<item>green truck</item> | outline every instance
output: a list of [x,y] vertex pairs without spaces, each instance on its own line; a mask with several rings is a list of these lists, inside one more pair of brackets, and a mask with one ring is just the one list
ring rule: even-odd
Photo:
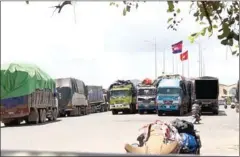
[[108,90],[109,93],[110,109],[111,110],[113,115],[118,114],[118,112],[129,113],[136,113],[136,99],[137,91],[136,84],[134,81],[126,80],[117,80],[117,81],[110,85],[109,89]]
[[53,121],[57,119],[58,112],[58,108],[56,95],[55,88],[55,82],[50,76],[35,65],[30,64],[26,64],[10,63],[12,64],[2,65],[1,68],[1,119],[2,123],[6,126],[18,125],[23,121],[34,124],[47,122],[45,120]]

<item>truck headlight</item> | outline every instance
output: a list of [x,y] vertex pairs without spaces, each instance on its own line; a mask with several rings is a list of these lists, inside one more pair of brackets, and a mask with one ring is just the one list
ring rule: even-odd
[[178,103],[181,104],[181,97],[179,95],[178,99]]

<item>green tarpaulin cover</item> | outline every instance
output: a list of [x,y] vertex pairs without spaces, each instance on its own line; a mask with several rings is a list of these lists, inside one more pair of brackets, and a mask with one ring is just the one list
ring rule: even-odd
[[49,89],[53,91],[54,91],[55,87],[55,81],[48,74],[43,71],[37,66],[33,64],[12,63],[10,64],[1,65],[1,99],[3,99],[22,96],[30,94],[36,90],[37,89]]

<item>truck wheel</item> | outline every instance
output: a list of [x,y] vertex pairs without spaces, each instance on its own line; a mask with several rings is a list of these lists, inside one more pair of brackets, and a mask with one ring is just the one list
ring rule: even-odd
[[139,115],[140,114],[144,114],[144,110],[138,110]]
[[58,111],[55,107],[53,110],[53,121],[56,121],[57,120],[58,112]]
[[114,115],[118,114],[118,111],[114,110],[112,110],[112,115]]
[[43,109],[39,109],[39,123],[43,123]]
[[179,116],[181,116],[185,113],[182,112],[184,112],[182,108],[180,108],[177,112],[178,117]]
[[77,116],[81,116],[82,114],[81,107],[77,107]]
[[33,108],[32,107],[28,118],[28,122],[31,124],[38,124],[39,122],[39,116],[40,118],[38,110]]
[[158,116],[162,116],[163,112],[162,114],[162,111],[157,110],[157,112]]
[[211,112],[215,115],[218,115],[219,113],[219,111],[218,110],[214,110]]
[[16,120],[11,120],[13,121],[3,123],[6,127],[13,126],[15,126],[20,125],[20,121],[18,119]]
[[45,123],[46,121],[47,116],[46,118],[47,114],[46,109],[43,109],[42,113],[43,111],[42,117],[43,115],[42,119],[43,117],[43,121],[41,122]]

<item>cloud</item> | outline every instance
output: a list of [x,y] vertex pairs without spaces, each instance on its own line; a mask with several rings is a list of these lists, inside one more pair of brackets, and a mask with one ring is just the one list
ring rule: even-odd
[[[152,41],[155,36],[157,40],[157,56],[158,74],[161,74],[163,67],[163,52],[165,52],[165,69],[167,73],[172,72],[173,68],[173,56],[171,52],[171,44],[183,39],[185,50],[189,50],[190,66],[189,70],[191,76],[198,76],[198,44],[190,44],[187,40],[187,35],[199,30],[198,25],[193,22],[193,18],[188,15],[188,9],[182,9],[181,13],[184,17],[183,21],[176,32],[167,29],[167,20],[171,15],[166,13],[166,2],[149,2],[140,5],[138,9],[134,10],[125,17],[121,15],[122,11],[121,6],[117,8],[109,6],[109,2],[79,2],[76,3],[74,15],[74,7],[69,5],[64,8],[61,14],[55,13],[52,17],[53,8],[49,7],[58,4],[58,2],[31,2],[28,6],[23,2],[2,2],[2,44],[1,59],[2,63],[16,61],[34,62],[53,77],[66,77],[70,76],[78,78],[89,84],[102,85],[107,88],[111,82],[117,79],[142,79],[146,77],[154,78],[154,45],[143,41],[148,40]],[[238,59],[233,57],[229,53],[228,60],[225,59],[225,47],[221,46],[215,36],[209,40],[206,37],[201,39],[203,50],[206,69],[205,74],[220,77],[220,82],[229,84],[237,82],[238,77]],[[175,55],[175,73],[178,66],[178,73],[181,73],[181,64],[179,60],[179,55]],[[181,2],[182,7],[188,8],[189,2]],[[187,75],[187,62],[184,63],[185,75]]]

